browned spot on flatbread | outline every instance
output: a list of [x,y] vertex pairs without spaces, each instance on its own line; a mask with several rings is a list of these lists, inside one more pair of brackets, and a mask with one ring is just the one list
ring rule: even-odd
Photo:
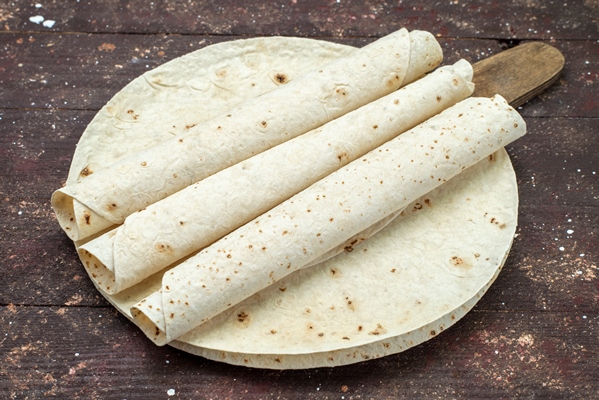
[[379,323],[377,323],[377,325],[375,329],[373,331],[369,332],[369,335],[378,335],[386,333],[388,331]]
[[128,111],[127,109],[127,114],[131,115],[134,120],[137,120],[139,116],[139,114],[135,114],[135,111],[133,109],[129,109]]
[[415,212],[422,209],[423,207],[424,206],[420,203],[418,202],[416,203],[415,203],[413,207],[412,212]]
[[462,258],[455,256],[453,256],[450,261],[451,261],[452,265],[457,266],[455,267],[461,266],[465,263],[464,262]]
[[115,203],[110,203],[106,205],[106,209],[109,211],[113,211],[117,208],[117,204]]
[[345,300],[347,305],[350,310],[354,311],[356,306],[355,307],[355,303],[348,297],[346,297]]
[[155,249],[160,253],[165,253],[172,254],[173,250],[171,246],[167,244],[160,243],[156,243],[154,246]]
[[87,211],[85,211],[84,210],[83,215],[85,222],[86,225],[90,225],[91,214]]
[[237,321],[243,324],[249,324],[250,320],[250,316],[248,313],[244,311],[241,311],[237,313]]
[[287,83],[289,79],[287,75],[283,73],[277,73],[274,77],[275,83],[280,84],[285,84]]
[[80,176],[85,177],[90,175],[94,172],[88,167],[90,166],[86,166],[81,170],[80,175]]
[[225,78],[227,74],[227,72],[226,68],[221,68],[215,72],[215,75],[219,77],[220,78]]
[[329,275],[334,278],[338,278],[341,277],[341,273],[337,268],[333,268],[329,270]]

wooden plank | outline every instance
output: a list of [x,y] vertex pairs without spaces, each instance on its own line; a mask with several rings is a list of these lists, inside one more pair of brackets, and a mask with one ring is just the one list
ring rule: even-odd
[[[0,36],[0,44],[6,51],[0,58],[0,84],[3,89],[0,93],[0,108],[87,109],[98,110],[116,93],[129,82],[146,71],[191,51],[225,40],[235,38],[162,35],[119,35],[99,34],[95,35],[38,33],[34,34],[6,33]],[[596,59],[599,52],[599,44],[595,40],[582,42],[552,43],[565,55],[566,65],[559,81],[521,110],[524,115],[551,117],[599,117],[597,97],[592,85],[599,75]],[[507,45],[494,40],[439,39],[445,53],[445,63],[452,63],[461,58],[476,62],[502,51]],[[361,47],[374,38],[350,39],[334,41]]]
[[[554,38],[583,40],[597,34],[596,16],[599,12],[599,7],[595,1],[572,0],[567,2],[505,2],[480,0],[470,1],[431,1],[424,3],[386,1],[373,3],[359,0],[262,1],[256,0],[246,1],[242,4],[235,0],[225,0],[217,2],[184,1],[172,2],[150,2],[139,0],[124,2],[113,0],[98,2],[83,0],[75,2],[46,2],[38,9],[33,2],[18,0],[4,6],[2,17],[4,30],[19,31],[91,32],[96,33],[110,32],[155,34],[160,33],[195,35],[270,35],[328,37],[380,36],[402,27],[426,30],[442,36],[451,37],[546,39]],[[51,28],[30,21],[31,16],[42,16],[56,22]]]
[[428,342],[400,354],[344,367],[289,371],[271,371],[230,366],[186,354],[169,347],[156,347],[131,324],[110,308],[44,307],[17,307],[10,305],[0,308],[0,324],[6,328],[0,340],[0,390],[11,398],[121,398],[132,399],[167,398],[169,390],[173,389],[176,398],[254,399],[303,398],[469,398],[489,397],[498,398],[534,397],[547,398],[594,398],[599,394],[597,384],[599,374],[596,365],[599,348],[599,317],[598,313],[562,312],[471,312],[454,326]]

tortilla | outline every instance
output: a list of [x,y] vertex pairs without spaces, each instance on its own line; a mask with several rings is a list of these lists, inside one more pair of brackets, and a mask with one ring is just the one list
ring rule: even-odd
[[[515,173],[505,150],[500,150],[441,186],[407,206],[406,211],[368,241],[355,245],[353,249],[316,266],[298,271],[254,295],[169,344],[184,351],[217,361],[259,368],[285,369],[345,365],[400,352],[438,335],[466,314],[491,285],[505,262],[517,224],[518,198]],[[167,63],[132,81],[99,112],[83,134],[74,154],[67,184],[83,179],[79,173],[87,168],[94,171],[170,137],[169,127],[181,121],[194,125],[277,86],[271,77],[281,72],[293,79],[336,58],[356,52],[355,48],[325,41],[300,38],[270,37],[231,41],[209,46]],[[99,291],[116,309],[133,322],[129,308],[161,287],[162,274],[158,273],[114,296]],[[214,86],[214,65],[226,65],[233,71],[227,85]],[[155,91],[146,82],[157,78],[168,84]],[[459,269],[446,262],[454,257],[466,260]],[[129,106],[141,112],[138,119],[127,118]],[[194,85],[182,85],[183,77]],[[154,112],[170,108],[170,114]],[[340,336],[338,332],[350,332],[351,336]],[[501,230],[497,221],[507,225]]]
[[[127,216],[223,169],[306,132],[391,92],[416,79],[439,64],[442,58],[440,46],[430,33],[415,31],[410,34],[404,28],[366,46],[348,57],[336,60],[288,83],[286,75],[276,75],[276,80],[284,85],[200,124],[194,126],[188,125],[186,131],[146,150],[123,159],[115,164],[95,172],[86,167],[79,173],[87,178],[56,191],[52,197],[52,204],[60,224],[72,240],[81,240],[113,225],[122,223]],[[134,120],[140,118],[139,112],[132,108],[126,112]],[[228,74],[226,67],[215,71],[223,80]],[[156,78],[153,85],[163,85],[162,79]]]
[[[525,123],[517,112],[500,96],[490,98],[470,98],[459,103],[338,170],[211,245],[164,274],[161,288],[132,307],[131,314],[144,333],[158,345],[163,345],[177,338],[261,290],[273,284],[331,250],[345,240],[357,234],[447,181],[469,167],[525,134]],[[456,263],[461,264],[464,260],[456,256]]]
[[473,91],[472,66],[463,60],[452,66],[446,66],[396,92],[361,107],[310,132],[293,139],[215,174],[127,217],[124,224],[81,246],[79,252],[82,261],[99,287],[111,295],[125,289],[208,245],[341,167],[470,95]]

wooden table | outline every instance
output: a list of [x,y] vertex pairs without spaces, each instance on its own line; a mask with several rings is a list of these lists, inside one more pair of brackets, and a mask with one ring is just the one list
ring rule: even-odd
[[[377,398],[599,398],[599,96],[599,2],[591,0],[537,1],[446,0],[436,1],[287,0],[270,2],[225,0],[218,2],[186,1],[38,1],[5,1],[0,4],[2,54],[0,58],[0,240],[2,244],[0,284],[0,398],[244,398],[261,399],[292,398],[362,399]],[[248,37],[277,35],[310,37],[361,46],[402,26],[434,32],[444,49],[446,64],[463,57],[473,62],[525,41],[539,40],[555,46],[565,54],[566,67],[558,83],[520,109],[528,125],[529,135],[508,147],[517,174],[520,193],[520,221],[512,252],[498,280],[470,313],[450,329],[422,345],[400,354],[345,367],[292,371],[271,371],[235,367],[190,355],[169,347],[157,347],[97,293],[79,262],[71,242],[59,228],[49,204],[50,193],[64,183],[76,142],[96,112],[122,87],[138,75],[173,58],[214,43]]]

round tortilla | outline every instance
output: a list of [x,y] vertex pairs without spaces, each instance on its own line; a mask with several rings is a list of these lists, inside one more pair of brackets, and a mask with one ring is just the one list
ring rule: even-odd
[[[253,367],[281,369],[344,365],[399,352],[435,336],[453,324],[474,306],[496,277],[507,257],[516,226],[517,210],[517,187],[513,169],[505,151],[501,150],[407,207],[401,215],[375,236],[344,253],[312,268],[298,271],[221,314],[170,344],[185,351],[219,361]],[[115,96],[90,124],[77,147],[68,181],[76,181],[83,169],[110,164],[127,154],[153,144],[171,134],[154,126],[159,123],[169,124],[177,115],[165,115],[165,121],[140,121],[151,126],[140,136],[133,137],[121,125],[124,121],[107,112],[106,108],[136,103],[137,109],[151,102],[156,109],[181,95],[190,101],[180,102],[180,115],[186,115],[185,107],[200,107],[204,112],[194,114],[209,117],[244,100],[277,87],[271,76],[281,73],[294,77],[351,51],[351,47],[316,40],[289,38],[258,38],[214,45],[172,61],[143,75],[143,79],[162,75],[167,82],[183,76],[192,84],[164,88],[159,96],[150,100],[137,91],[135,80]],[[106,297],[118,310],[131,319],[130,307],[160,287],[162,275],[158,274],[116,295]],[[231,74],[226,86],[210,85],[213,69],[222,64],[235,65],[239,73]],[[247,90],[248,82],[256,83],[252,90]],[[195,90],[209,85],[211,90]]]

